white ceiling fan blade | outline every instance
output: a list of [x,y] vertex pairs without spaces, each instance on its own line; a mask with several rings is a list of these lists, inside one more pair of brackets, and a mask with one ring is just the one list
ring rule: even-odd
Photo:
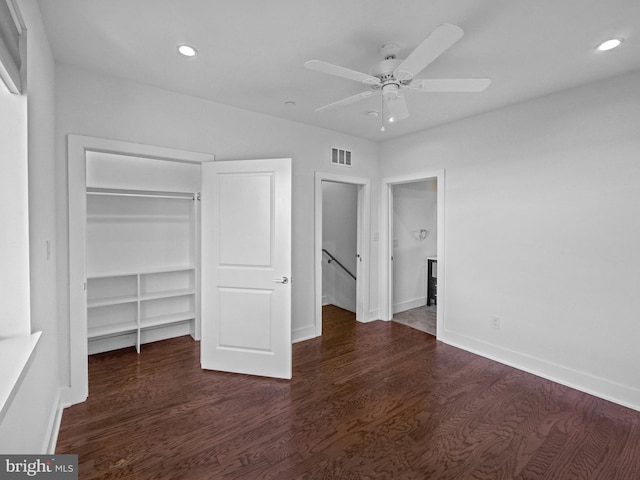
[[423,92],[480,92],[485,90],[491,83],[491,78],[466,78],[464,79],[417,79],[412,82],[409,88]]
[[332,108],[351,104],[371,96],[376,92],[372,91],[365,91],[360,93],[343,99],[321,107],[315,110],[317,112],[325,110]]
[[386,95],[385,98],[385,104],[388,114],[388,118],[390,122],[396,122],[407,118],[409,114],[406,102],[405,97],[400,95]]
[[374,85],[379,83],[379,81],[376,77],[353,70],[318,60],[312,60],[305,62],[304,66],[308,69],[331,75],[332,75],[359,82],[369,85]]
[[459,26],[448,24],[442,24],[437,27],[396,69],[396,73],[401,72],[407,72],[412,78],[416,75],[448,49],[464,35],[464,31]]

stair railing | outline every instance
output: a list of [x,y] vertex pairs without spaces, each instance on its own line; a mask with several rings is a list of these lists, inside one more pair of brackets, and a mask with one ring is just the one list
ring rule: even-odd
[[334,262],[340,267],[350,276],[355,280],[357,280],[355,275],[348,270],[338,259],[327,250],[322,248],[322,252],[326,254],[329,258],[328,263]]

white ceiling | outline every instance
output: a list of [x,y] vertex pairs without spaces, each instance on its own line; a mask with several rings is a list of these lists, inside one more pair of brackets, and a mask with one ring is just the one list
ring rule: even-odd
[[[381,141],[567,88],[640,69],[640,0],[213,0],[39,0],[40,7],[56,61],[262,113]],[[492,85],[483,93],[405,93],[411,117],[380,131],[380,120],[366,115],[368,110],[380,110],[380,95],[340,108],[315,113],[316,108],[366,90],[361,84],[304,69],[303,62],[315,58],[366,73],[380,59],[379,46],[393,41],[401,46],[400,58],[404,58],[438,25],[444,23],[456,24],[466,31],[464,37],[417,76],[421,78],[492,77]],[[614,36],[626,39],[620,48],[606,53],[594,51],[595,44]],[[176,45],[190,43],[200,54],[190,60],[177,54]],[[295,101],[296,107],[285,106],[286,101]]]

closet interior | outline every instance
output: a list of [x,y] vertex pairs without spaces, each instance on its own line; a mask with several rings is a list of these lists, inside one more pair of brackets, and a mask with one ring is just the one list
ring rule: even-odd
[[140,354],[141,344],[187,334],[199,339],[198,198],[200,165],[87,151],[86,224],[87,333],[89,354],[133,346]]

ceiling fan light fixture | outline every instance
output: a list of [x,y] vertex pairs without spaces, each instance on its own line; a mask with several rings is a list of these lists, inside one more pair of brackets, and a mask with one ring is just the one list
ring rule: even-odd
[[621,45],[623,39],[619,38],[611,38],[613,39],[609,39],[602,42],[596,46],[596,50],[601,51],[609,51],[616,48]]
[[178,52],[182,55],[186,57],[193,57],[197,55],[197,50],[193,47],[189,45],[183,44],[177,47]]
[[396,83],[388,83],[381,86],[383,87],[381,88],[383,96],[387,100],[395,100],[399,95],[399,85]]

